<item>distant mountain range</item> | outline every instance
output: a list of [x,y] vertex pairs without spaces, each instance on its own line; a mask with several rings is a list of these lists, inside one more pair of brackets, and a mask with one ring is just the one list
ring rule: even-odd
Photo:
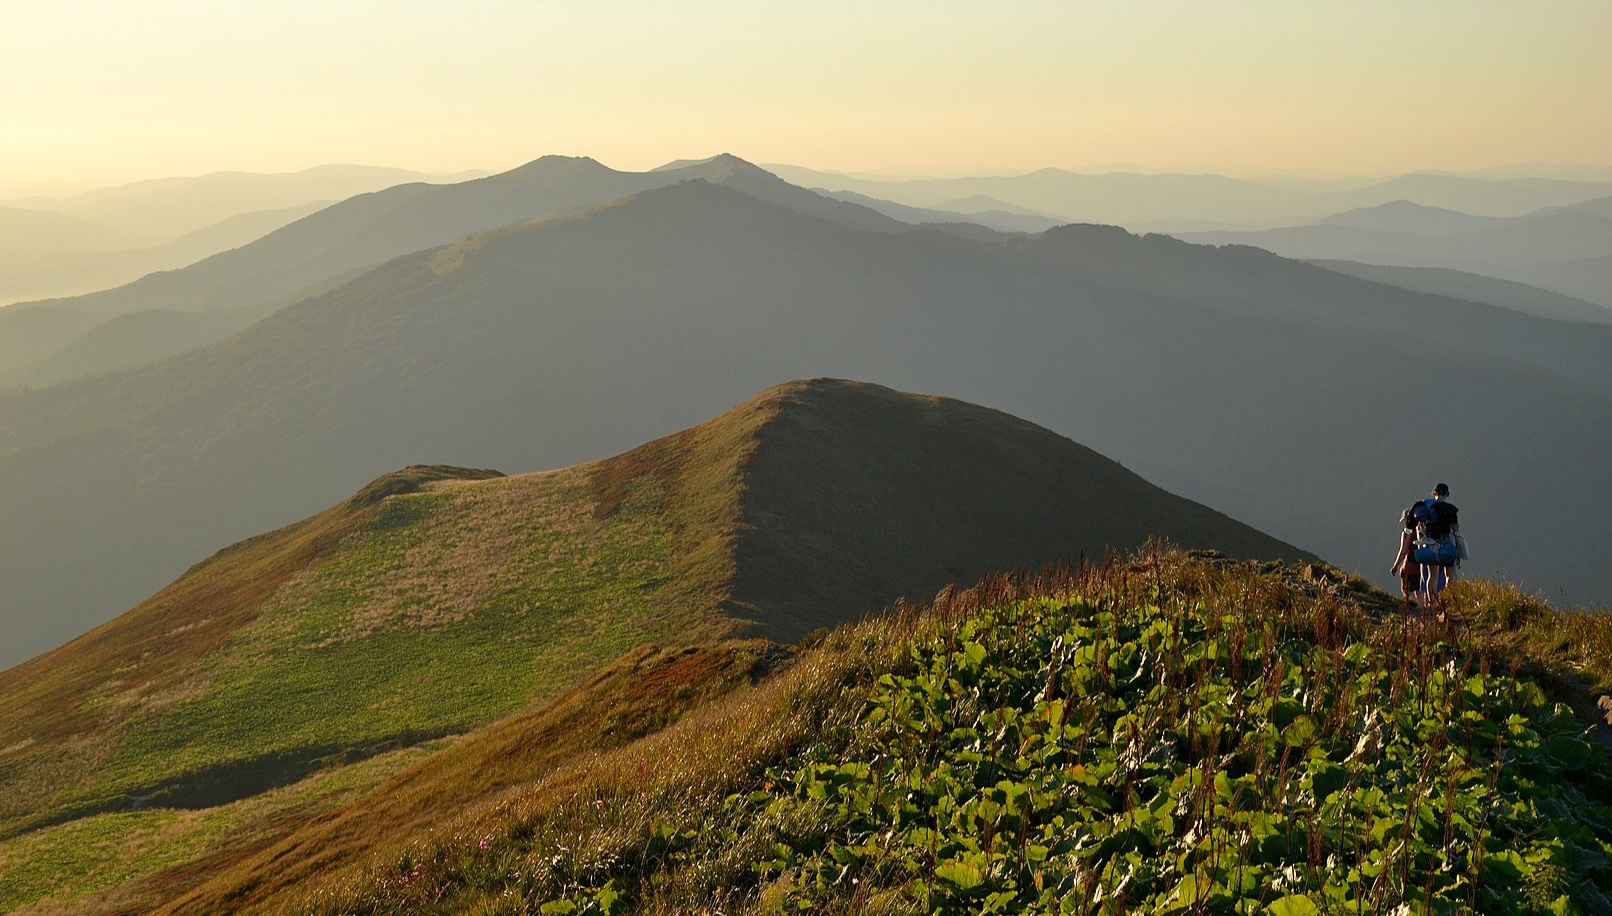
[[316,200],[295,207],[242,213],[151,247],[130,247],[126,241],[93,246],[82,245],[71,249],[62,247],[29,252],[16,248],[6,249],[0,259],[0,303],[74,296],[123,284],[153,272],[178,269],[216,253],[244,245],[331,203],[327,200]]
[[56,252],[75,253],[105,250],[130,245],[131,239],[117,230],[71,215],[0,205],[0,251],[5,255],[0,264],[10,268],[15,260]]
[[[1541,515],[1545,481],[1586,479],[1612,442],[1612,331],[1377,284],[1248,248],[1215,249],[1098,226],[1066,226],[1034,237],[973,239],[907,226],[866,209],[794,188],[736,159],[703,163],[685,180],[580,212],[512,225],[393,260],[275,313],[227,340],[146,367],[0,396],[0,574],[11,586],[0,600],[18,661],[137,602],[208,549],[306,514],[405,461],[524,471],[572,464],[696,421],[782,376],[839,375],[988,402],[1085,442],[1149,478],[1352,569],[1386,570],[1399,508],[1441,478],[1452,484],[1478,552],[1474,570],[1502,570],[1580,601],[1612,596],[1612,572],[1593,558],[1608,534],[1609,498],[1590,491]],[[353,243],[328,267],[412,238],[436,215],[498,210],[493,202],[524,182],[555,207],[646,178],[581,161],[545,159],[507,176],[443,189],[405,188],[336,205],[266,240],[259,253],[318,249],[300,234],[371,206],[374,240]],[[272,257],[251,261],[269,283]]]
[[823,192],[831,198],[861,205],[897,220],[914,225],[953,226],[966,223],[977,224],[999,232],[1014,233],[1037,233],[1067,222],[1050,216],[1026,212],[1009,204],[981,196],[959,201],[949,201],[938,208],[913,207],[871,197],[851,191]]
[[1612,195],[1612,180],[1571,180],[1556,178],[1484,178],[1427,171],[1378,181],[1355,179],[1330,182],[1303,182],[1241,179],[1209,174],[1145,174],[1122,172],[1088,174],[1048,168],[1022,175],[933,179],[885,180],[853,177],[784,165],[768,165],[778,175],[797,184],[833,192],[849,191],[910,206],[950,210],[948,202],[983,195],[1033,212],[1048,213],[1066,221],[1119,224],[1135,231],[1191,231],[1218,228],[1241,229],[1315,221],[1338,212],[1407,200],[1423,205],[1489,216],[1519,216],[1552,206],[1569,205]]
[[1522,283],[1605,306],[1612,315],[1612,234],[1612,197],[1603,197],[1567,206],[1555,206],[1517,217],[1484,217],[1421,205],[1404,200],[1338,214],[1311,225],[1255,231],[1177,232],[1176,236],[1196,243],[1253,245],[1288,257],[1353,261],[1390,266],[1444,268]]
[[[245,324],[198,314],[223,308],[236,316],[259,315],[333,286],[388,259],[513,222],[577,211],[651,188],[698,178],[735,186],[755,196],[854,227],[888,232],[903,231],[907,225],[868,209],[807,192],[732,156],[720,156],[694,164],[642,173],[618,172],[589,159],[548,157],[500,175],[448,185],[410,183],[347,199],[237,248],[221,252],[181,269],[151,274],[120,287],[79,296],[0,309],[0,340],[10,337],[16,342],[0,351],[0,385],[45,385],[74,373],[89,374],[142,364],[233,333]],[[93,325],[82,314],[125,315],[158,310],[165,316],[142,320],[142,326],[171,328],[167,343],[156,337],[125,349],[106,350],[93,344],[77,345],[77,353],[60,352]],[[85,351],[104,355],[98,363],[85,360]],[[37,309],[59,310],[63,314],[40,316]]]
[[1352,276],[1409,290],[1491,305],[1549,319],[1607,324],[1612,323],[1612,308],[1529,285],[1446,268],[1393,266],[1350,261],[1314,259],[1310,263]]
[[68,197],[0,201],[0,305],[18,301],[79,295],[130,282],[150,272],[178,269],[213,254],[245,244],[337,200],[399,184],[422,181],[451,182],[466,180],[471,174],[435,176],[399,169],[336,165],[283,174],[225,172],[196,177],[148,180]]
[[[244,213],[154,248],[102,251],[109,230],[78,220],[82,238],[71,251],[35,251],[0,263],[0,301],[27,293],[100,290],[138,275],[185,266],[217,251],[244,246],[247,250],[103,292],[28,306],[113,312],[160,310],[167,316],[143,321],[141,327],[173,329],[169,343],[147,334],[138,346],[112,351],[87,342],[70,353],[56,353],[74,340],[35,333],[48,319],[21,319],[0,309],[0,336],[14,339],[0,356],[0,385],[43,385],[63,378],[139,365],[235,331],[241,324],[183,315],[221,305],[240,315],[265,313],[393,256],[509,222],[590,206],[666,183],[700,176],[723,184],[736,180],[718,173],[739,160],[726,156],[708,160],[681,160],[640,175],[594,166],[591,188],[575,172],[563,179],[565,200],[546,198],[544,173],[568,161],[558,157],[500,176],[429,192],[419,203],[404,205],[413,192],[396,189],[256,244],[262,236],[326,205],[320,200],[296,208]],[[1505,183],[1431,172],[1385,182],[1242,181],[1213,176],[1115,174],[1095,176],[1044,170],[1025,176],[981,179],[1035,204],[1036,208],[980,193],[931,201],[933,206],[913,206],[848,190],[823,193],[881,214],[894,223],[931,226],[976,240],[992,241],[991,232],[1036,233],[1069,220],[1038,208],[1071,197],[1088,202],[1071,211],[1104,214],[1123,224],[1189,230],[1216,222],[1207,219],[1131,220],[1131,208],[1164,206],[1188,215],[1217,207],[1259,208],[1261,199],[1308,200],[1316,207],[1336,207],[1389,190],[1492,206],[1573,198],[1588,188],[1611,191],[1612,184],[1512,179]],[[1392,233],[1403,230],[1449,235],[1459,230],[1496,229],[1488,248],[1502,252],[1508,266],[1485,273],[1603,303],[1612,274],[1594,231],[1579,239],[1571,222],[1596,216],[1610,198],[1539,211],[1559,224],[1554,236],[1534,231],[1532,250],[1556,258],[1584,254],[1587,258],[1534,265],[1499,229],[1506,221],[1400,201],[1326,217],[1316,228],[1290,230],[1314,237],[1311,245],[1280,246],[1282,254],[1408,264]],[[277,176],[232,173],[140,183],[50,204],[100,214],[154,215],[156,224],[199,212],[212,217],[233,207],[278,202],[315,192],[339,193],[415,175],[397,170],[334,166]],[[949,184],[872,182],[881,194],[935,197],[979,190],[974,179],[946,179]],[[1479,296],[1478,301],[1501,305],[1539,300],[1538,294],[1514,292]],[[1555,317],[1583,312],[1580,305],[1557,303],[1532,312]],[[872,214],[845,209],[838,218],[873,228]],[[833,175],[780,166],[783,171],[836,185]],[[1268,246],[1280,244],[1260,236],[1204,236]],[[1414,263],[1474,270],[1474,264],[1431,258]],[[40,219],[77,220],[59,215],[17,210],[30,225]],[[795,191],[796,208],[826,206]],[[752,185],[772,178],[745,164]],[[54,327],[87,327],[63,317]],[[1476,288],[1470,281],[1458,281],[1449,290]]]
[[475,172],[435,175],[404,169],[340,164],[320,166],[288,173],[217,172],[199,176],[152,179],[105,188],[65,198],[33,197],[0,203],[66,214],[151,242],[170,240],[245,213],[300,207],[312,201],[332,201],[397,185],[416,182],[456,183],[487,174]]

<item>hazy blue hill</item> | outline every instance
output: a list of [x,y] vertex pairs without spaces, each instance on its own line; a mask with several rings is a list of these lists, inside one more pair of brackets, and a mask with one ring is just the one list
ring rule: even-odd
[[944,201],[939,205],[942,209],[969,214],[999,211],[1024,216],[1035,216],[1061,223],[1049,214],[1019,207],[1002,200],[985,195],[972,195],[972,196]]
[[967,213],[946,208],[914,207],[872,197],[852,191],[825,192],[828,197],[862,206],[902,222],[914,225],[956,224],[969,223],[985,227],[996,232],[1039,232],[1059,224],[1060,220],[1042,216],[1017,213],[1004,210],[971,212]]
[[1424,205],[1484,216],[1522,216],[1546,207],[1568,205],[1606,196],[1612,189],[1612,183],[1543,178],[1487,179],[1421,171],[1362,188],[1345,190],[1318,196],[1317,203],[1332,212],[1375,206],[1395,200],[1408,200]]
[[1567,295],[1582,298],[1612,309],[1612,253],[1605,256],[1501,268],[1497,268],[1491,272],[1520,282],[1532,284]]
[[97,315],[77,308],[42,306],[16,306],[0,308],[0,374],[38,358],[38,354],[50,352],[67,344],[78,335],[104,320],[104,316]]
[[1309,192],[1270,183],[1240,180],[1216,175],[1149,175],[1119,172],[1091,175],[1056,169],[1044,169],[1022,175],[934,179],[886,180],[857,178],[793,167],[777,167],[784,179],[833,191],[849,191],[913,206],[943,209],[948,201],[978,197],[992,198],[1025,210],[1054,215],[1066,221],[1142,224],[1191,221],[1240,222],[1271,219],[1305,211]]
[[330,200],[312,202],[289,208],[241,213],[153,247],[110,250],[36,252],[28,256],[0,260],[0,303],[76,296],[130,282],[148,273],[180,268],[222,251],[246,244],[330,204]]
[[[1562,210],[1586,214],[1612,220],[1612,196],[1608,196],[1560,208]],[[1541,211],[1541,215],[1555,211],[1552,209]]]
[[[154,271],[176,270],[213,254],[244,245],[337,199],[429,177],[420,173],[397,169],[334,165],[285,174],[224,172],[195,177],[156,179],[131,183],[67,198],[31,198],[24,202],[28,209],[0,206],[0,303],[81,295],[129,283]],[[184,302],[153,299],[115,310],[188,307]],[[18,225],[11,214],[26,214],[26,222]]]
[[317,199],[308,202],[288,207],[243,212],[188,232],[155,249],[179,267],[215,253],[244,245],[288,224],[319,211],[336,201],[329,199]]
[[1551,163],[1517,163],[1474,170],[1462,173],[1468,176],[1489,179],[1526,178],[1544,178],[1591,182],[1612,182],[1612,167],[1604,166]]
[[[1160,485],[1349,567],[1386,572],[1399,508],[1440,479],[1450,481],[1479,554],[1474,570],[1502,569],[1575,598],[1612,596],[1612,571],[1588,555],[1607,538],[1612,496],[1592,491],[1540,514],[1545,483],[1592,476],[1612,442],[1612,329],[1556,321],[1367,282],[1249,248],[1216,249],[1107,227],[1070,226],[1010,242],[980,243],[938,232],[872,233],[801,215],[722,186],[687,181],[569,217],[513,226],[394,260],[327,294],[282,310],[227,341],[137,370],[0,397],[0,578],[15,585],[3,597],[21,647],[44,648],[148,594],[202,551],[303,516],[400,463],[442,463],[520,471],[571,464],[695,422],[781,378],[832,375],[957,397],[1000,408],[1082,442]],[[1554,532],[1580,532],[1565,549]]]
[[130,238],[113,228],[71,215],[0,205],[0,277],[14,269],[12,260],[36,256],[42,253],[103,251],[129,246]]
[[[1407,266],[1456,266],[1463,264],[1500,269],[1505,267],[1593,257],[1612,251],[1612,221],[1589,213],[1568,211],[1491,221],[1486,227],[1459,231],[1428,232],[1425,210],[1396,208],[1394,213],[1380,213],[1368,220],[1374,227],[1329,220],[1315,225],[1247,232],[1225,231],[1175,233],[1182,239],[1205,244],[1245,244],[1263,248],[1289,258],[1362,260]],[[1404,228],[1391,228],[1396,216],[1406,219]]]
[[463,180],[465,176],[436,177],[404,169],[339,164],[319,166],[292,173],[217,172],[200,176],[151,179],[102,189],[67,199],[34,201],[34,205],[71,213],[153,240],[169,240],[245,213],[305,206],[312,201],[344,199],[351,196],[410,182]]
[[1449,269],[1368,264],[1343,260],[1313,260],[1316,265],[1363,279],[1398,286],[1410,290],[1492,305],[1546,318],[1569,321],[1612,322],[1612,308],[1525,284]]
[[860,178],[787,166],[774,166],[786,180],[834,191],[852,191],[913,206],[939,207],[947,200],[983,195],[1072,221],[1112,223],[1167,231],[1186,230],[1195,223],[1272,225],[1274,221],[1315,220],[1331,214],[1406,200],[1426,206],[1489,216],[1520,216],[1549,206],[1568,205],[1609,195],[1612,182],[1578,181],[1532,177],[1491,179],[1434,173],[1418,173],[1381,181],[1305,182],[1281,179],[1251,180],[1214,175],[1112,173],[1086,174],[1048,168],[1024,175],[910,180]]
[[1604,306],[1612,306],[1612,272],[1596,263],[1612,257],[1612,219],[1600,213],[1607,206],[1599,198],[1572,206],[1552,207],[1508,218],[1472,217],[1403,203],[1343,214],[1312,225],[1253,231],[1211,231],[1174,233],[1184,240],[1208,244],[1241,244],[1257,246],[1288,257],[1316,260],[1346,260],[1402,267],[1444,268],[1530,285]]
[[1368,230],[1443,235],[1492,229],[1504,224],[1504,218],[1478,216],[1438,207],[1431,207],[1401,199],[1382,204],[1335,214],[1319,221],[1319,225],[1342,226]]
[[9,371],[0,371],[0,387],[15,385],[40,387],[62,381],[150,363],[221,339],[241,330],[264,316],[266,310],[261,306],[203,312],[187,312],[155,309],[104,318],[43,358],[30,361]]

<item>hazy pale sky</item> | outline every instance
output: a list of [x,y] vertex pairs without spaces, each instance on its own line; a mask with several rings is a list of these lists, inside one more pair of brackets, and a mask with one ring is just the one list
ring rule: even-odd
[[506,168],[548,153],[591,156],[615,168],[636,169],[728,151],[755,161],[855,171],[893,169],[939,174],[1114,163],[1246,173],[1278,169],[1374,173],[1536,162],[1612,165],[1612,2],[1605,0],[886,0],[874,3],[580,0],[3,0],[0,32],[0,189],[53,185],[90,187],[143,178],[224,170],[287,171],[338,161],[442,171]]

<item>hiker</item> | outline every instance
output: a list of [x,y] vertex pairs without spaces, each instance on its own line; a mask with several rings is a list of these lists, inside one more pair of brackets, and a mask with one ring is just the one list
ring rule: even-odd
[[1452,578],[1459,556],[1455,533],[1459,529],[1457,508],[1448,502],[1449,490],[1447,484],[1440,482],[1433,488],[1432,496],[1415,507],[1419,537],[1414,555],[1421,568],[1421,589],[1425,608],[1438,607],[1440,594]]
[[1391,574],[1400,578],[1402,595],[1401,610],[1408,610],[1413,602],[1419,607],[1424,604],[1424,597],[1421,591],[1421,567],[1414,558],[1414,546],[1417,539],[1417,524],[1414,507],[1409,507],[1402,511],[1400,518],[1401,528],[1398,552],[1393,563]]

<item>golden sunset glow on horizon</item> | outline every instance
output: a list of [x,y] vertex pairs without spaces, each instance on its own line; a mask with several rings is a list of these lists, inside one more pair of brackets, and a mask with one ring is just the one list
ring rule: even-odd
[[143,178],[224,170],[289,171],[338,161],[437,171],[508,168],[545,154],[588,155],[616,168],[638,170],[727,150],[755,162],[785,162],[828,169],[939,174],[1112,164],[1248,174],[1275,170],[1376,173],[1544,162],[1612,166],[1612,57],[1604,53],[1612,6],[1602,0],[1547,2],[1148,2],[697,4],[513,2],[509,0],[215,3],[201,0],[12,0],[0,38],[0,194],[28,187],[93,187]]

